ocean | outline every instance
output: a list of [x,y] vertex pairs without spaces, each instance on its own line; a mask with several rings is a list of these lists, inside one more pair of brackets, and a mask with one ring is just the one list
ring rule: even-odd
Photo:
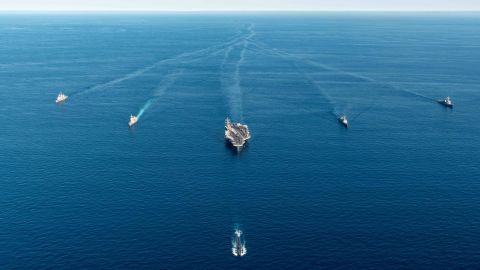
[[[480,34],[480,13],[324,13],[172,13],[92,14],[0,13],[0,269],[480,269]],[[239,154],[224,141],[225,117],[248,125],[252,138]],[[247,254],[241,258],[231,255],[235,227],[242,230]],[[451,95],[455,107],[449,110],[436,101]],[[60,90],[70,97],[62,104],[54,104]],[[140,115],[137,125],[128,129],[129,115]],[[336,118],[344,114],[350,119],[346,130]]]

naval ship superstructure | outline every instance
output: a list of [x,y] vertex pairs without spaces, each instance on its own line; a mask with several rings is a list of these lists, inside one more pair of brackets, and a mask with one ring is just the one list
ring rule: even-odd
[[58,104],[59,103],[61,103],[65,101],[66,99],[67,101],[68,96],[67,96],[62,92],[60,92],[57,97],[55,102]]
[[247,125],[244,125],[239,123],[235,123],[231,122],[229,118],[226,118],[225,123],[225,139],[227,139],[232,145],[233,146],[237,148],[237,150],[240,150],[250,138],[250,133]]
[[338,118],[339,123],[343,125],[346,128],[348,128],[348,121],[346,115],[342,115],[342,116]]
[[133,115],[130,116],[130,122],[129,120],[128,126],[131,127],[137,123],[138,119],[138,117]]
[[445,106],[445,107],[452,108],[453,108],[453,103],[450,97],[448,96],[443,100],[438,100],[438,104],[439,103]]

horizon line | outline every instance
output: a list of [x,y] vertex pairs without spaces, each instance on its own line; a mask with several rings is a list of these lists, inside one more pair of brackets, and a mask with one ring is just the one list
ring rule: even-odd
[[277,10],[273,9],[256,10],[252,9],[240,10],[230,9],[218,10],[198,9],[192,10],[158,9],[0,9],[0,13],[9,12],[110,12],[114,13],[118,12],[133,13],[144,13],[148,12],[155,13],[172,13],[176,12],[193,13],[205,13],[209,12],[213,13],[228,12],[297,12],[301,13],[316,12],[441,12],[445,13],[462,12],[480,12],[480,9],[471,10],[461,9],[385,9],[318,9],[314,10],[308,9],[281,9]]

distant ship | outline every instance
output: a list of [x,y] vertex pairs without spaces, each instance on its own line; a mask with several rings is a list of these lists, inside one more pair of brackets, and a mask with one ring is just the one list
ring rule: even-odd
[[247,125],[245,125],[238,123],[232,123],[229,118],[226,118],[225,123],[225,139],[227,139],[232,145],[233,146],[237,148],[237,150],[241,150],[241,149],[250,138],[250,133]]
[[60,103],[65,101],[68,97],[69,96],[67,96],[61,92],[60,92],[57,97],[56,99],[56,103]]
[[450,97],[448,96],[443,100],[438,100],[439,103],[447,107],[452,108],[453,108],[453,103]]
[[344,115],[340,117],[339,116],[338,120],[343,126],[348,127],[348,121],[346,115]]
[[242,231],[236,228],[234,238],[232,241],[232,253],[234,256],[241,257],[247,254],[247,250],[245,246],[245,241],[242,241]]
[[131,114],[130,119],[129,124],[128,122],[129,127],[131,127],[137,123],[138,119],[136,116],[132,115]]

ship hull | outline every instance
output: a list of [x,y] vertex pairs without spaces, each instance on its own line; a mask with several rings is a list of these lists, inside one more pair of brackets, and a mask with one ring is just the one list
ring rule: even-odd
[[238,152],[239,152],[245,148],[247,144],[247,140],[243,145],[234,145],[231,141],[230,139],[226,138],[225,139],[225,143],[226,147],[227,147]]
[[444,106],[449,108],[453,108],[453,104],[449,104],[444,102],[444,101],[439,100],[438,103]]
[[243,125],[239,123],[231,123],[228,117],[225,122],[225,139],[228,143],[229,146],[238,151],[242,150],[247,141],[250,137],[250,133],[247,125]]
[[346,123],[342,120],[338,119],[340,120],[338,120],[340,124],[346,128],[348,128],[348,123]]

